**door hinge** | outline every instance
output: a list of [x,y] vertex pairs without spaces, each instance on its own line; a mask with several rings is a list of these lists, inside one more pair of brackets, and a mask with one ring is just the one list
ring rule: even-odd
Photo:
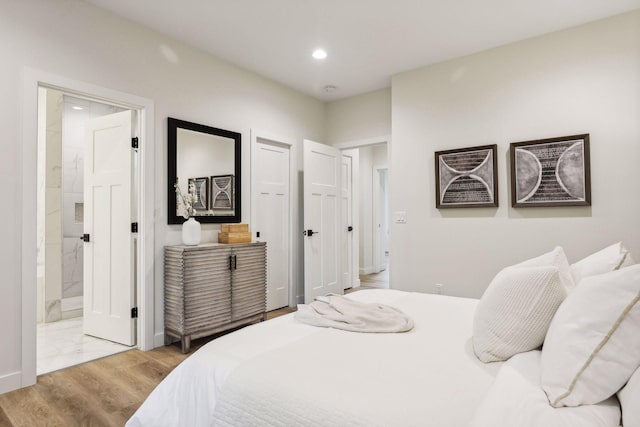
[[132,140],[132,148],[137,149],[139,148],[139,141],[138,137],[133,137]]
[[138,233],[138,224],[137,222],[133,222],[132,224],[131,222],[131,232],[134,233]]
[[138,307],[133,307],[131,310],[131,318],[138,318]]

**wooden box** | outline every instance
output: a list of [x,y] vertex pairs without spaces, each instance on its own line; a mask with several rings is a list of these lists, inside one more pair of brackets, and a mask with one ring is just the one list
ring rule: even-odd
[[221,230],[219,230],[223,233],[238,233],[236,232],[244,233],[249,232],[249,228],[248,224],[221,224]]
[[250,232],[219,232],[218,237],[218,243],[248,243],[252,241],[252,237]]

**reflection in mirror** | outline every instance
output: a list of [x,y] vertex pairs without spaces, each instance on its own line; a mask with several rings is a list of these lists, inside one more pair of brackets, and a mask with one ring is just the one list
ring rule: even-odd
[[182,223],[185,217],[194,216],[201,222],[240,222],[240,197],[239,193],[240,161],[240,133],[233,132],[169,118],[169,156],[169,223]]

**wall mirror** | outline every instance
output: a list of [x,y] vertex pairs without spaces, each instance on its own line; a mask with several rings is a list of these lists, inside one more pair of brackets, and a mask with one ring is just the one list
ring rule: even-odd
[[[200,223],[228,223],[241,222],[241,133],[234,132],[172,118],[168,118],[168,224],[182,224],[190,212]],[[182,203],[183,199],[188,201],[195,199],[190,208]]]

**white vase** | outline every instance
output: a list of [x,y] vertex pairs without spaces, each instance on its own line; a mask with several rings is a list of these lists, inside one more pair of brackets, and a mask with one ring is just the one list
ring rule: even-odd
[[183,244],[191,246],[200,244],[201,238],[201,224],[192,217],[183,223],[182,228],[182,238]]

